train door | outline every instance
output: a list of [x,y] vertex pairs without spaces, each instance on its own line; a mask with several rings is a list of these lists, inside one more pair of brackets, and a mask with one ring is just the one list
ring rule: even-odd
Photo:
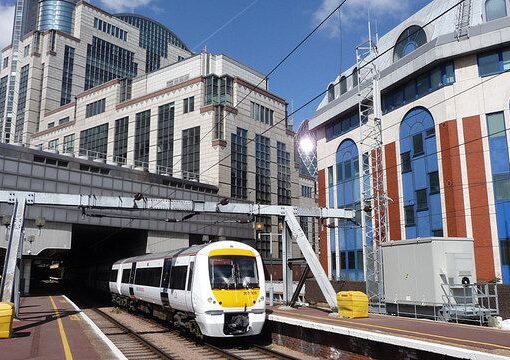
[[188,268],[188,257],[177,257],[172,265],[171,273],[170,278],[170,293],[169,297],[170,301],[170,306],[175,309],[183,311],[187,311],[186,306],[186,300],[185,293]]
[[189,312],[194,312],[192,298],[193,294],[192,292],[193,286],[192,288],[193,283],[194,265],[194,261],[190,261],[189,266],[187,282],[186,287],[185,299],[186,307]]
[[134,297],[134,291],[133,287],[135,278],[136,266],[136,262],[133,262],[132,265],[129,280],[129,293],[131,297]]
[[162,305],[165,307],[170,307],[170,304],[168,294],[172,264],[172,258],[166,258],[165,260],[164,258],[163,271],[161,286],[161,290],[160,292]]

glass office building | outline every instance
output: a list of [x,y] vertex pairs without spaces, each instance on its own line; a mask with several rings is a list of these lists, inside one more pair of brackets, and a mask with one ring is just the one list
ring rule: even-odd
[[190,51],[188,47],[170,30],[166,27],[158,22],[140,15],[132,14],[117,14],[116,17],[136,27],[140,30],[139,46],[147,50],[146,55],[146,73],[150,72],[160,68],[160,57],[167,58],[168,56],[168,44],[171,44],[187,51]]
[[38,30],[43,31],[43,32],[52,29],[68,33],[72,33],[73,21],[73,16],[76,0],[41,0],[39,4]]

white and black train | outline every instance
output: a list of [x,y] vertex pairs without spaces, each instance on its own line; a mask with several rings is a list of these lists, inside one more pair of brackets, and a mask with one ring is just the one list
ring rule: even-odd
[[261,257],[255,249],[243,243],[231,241],[222,241],[213,243],[186,248],[163,253],[149,254],[117,261],[112,267],[109,285],[114,303],[128,308],[141,310],[171,322],[178,327],[185,328],[198,337],[206,336],[213,337],[229,337],[258,335],[261,331],[266,317],[265,310],[265,278]]

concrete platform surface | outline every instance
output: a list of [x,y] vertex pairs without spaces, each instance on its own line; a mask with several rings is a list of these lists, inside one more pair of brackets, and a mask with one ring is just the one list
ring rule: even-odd
[[285,323],[330,332],[412,348],[455,357],[470,359],[510,359],[510,332],[501,330],[471,325],[467,325],[401,317],[371,314],[368,318],[358,319],[349,319],[329,316],[329,311],[315,308],[303,307],[296,310],[284,310],[274,307],[268,309],[268,320]]
[[90,326],[79,314],[79,310],[62,296],[37,296],[35,297],[22,297],[20,307],[20,320],[14,320],[13,327],[13,337],[9,339],[0,339],[0,358],[4,360],[45,359],[85,359],[89,360],[102,359],[111,359],[115,357]]

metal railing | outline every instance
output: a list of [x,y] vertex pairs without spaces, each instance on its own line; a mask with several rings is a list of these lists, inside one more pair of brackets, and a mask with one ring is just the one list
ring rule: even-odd
[[499,304],[498,299],[497,284],[489,283],[473,284],[442,284],[443,298],[443,306],[441,310],[441,320],[448,321],[475,321],[481,324],[486,324],[491,316],[499,315]]

